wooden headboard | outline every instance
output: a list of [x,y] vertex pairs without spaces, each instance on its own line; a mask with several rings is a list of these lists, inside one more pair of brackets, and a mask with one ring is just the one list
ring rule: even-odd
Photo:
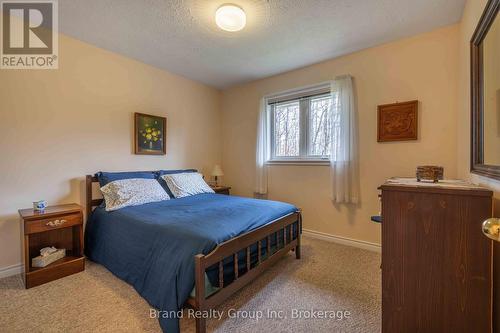
[[86,210],[87,218],[89,217],[92,212],[93,208],[98,206],[102,203],[104,199],[93,199],[92,192],[92,185],[93,183],[97,183],[98,181],[97,177],[92,175],[86,175]]

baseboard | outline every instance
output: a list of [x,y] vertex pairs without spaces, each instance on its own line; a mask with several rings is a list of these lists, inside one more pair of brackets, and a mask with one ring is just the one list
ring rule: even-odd
[[313,238],[323,240],[340,244],[359,248],[375,252],[381,252],[381,248],[380,244],[359,240],[338,236],[332,235],[325,233],[307,229],[303,229],[303,235]]
[[24,270],[23,264],[19,263],[20,264],[17,264],[0,268],[0,278],[8,277],[22,273]]

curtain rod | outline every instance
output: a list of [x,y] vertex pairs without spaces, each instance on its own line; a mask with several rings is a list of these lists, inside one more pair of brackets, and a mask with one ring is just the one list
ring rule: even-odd
[[[328,80],[330,81],[325,81],[318,83],[303,86],[285,90],[278,92],[273,93],[262,96],[262,98],[266,99],[275,98],[283,95],[286,96],[287,94],[291,94],[298,91],[310,89],[317,87],[320,88],[327,85],[331,85],[333,81],[333,80]],[[339,75],[335,76],[334,80],[349,77],[352,75],[348,74],[342,74],[344,75]]]
[[332,81],[324,81],[324,82],[313,84],[286,90],[270,94],[264,95],[263,98],[267,99],[279,97],[280,96],[284,96],[299,92],[303,90],[307,90],[311,89],[316,88],[320,89],[321,88],[331,84]]
[[280,98],[278,97],[271,98],[265,99],[268,101],[267,104],[270,105],[281,103],[284,103],[308,98],[330,94],[330,91],[325,91],[309,94],[302,95],[298,96],[296,95],[292,95],[288,96],[286,95]]

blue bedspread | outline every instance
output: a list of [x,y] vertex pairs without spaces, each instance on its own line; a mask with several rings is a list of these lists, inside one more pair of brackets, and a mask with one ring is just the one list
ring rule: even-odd
[[[217,244],[256,228],[297,210],[293,205],[274,201],[261,200],[216,194],[199,194],[199,195],[130,207],[107,213],[103,207],[98,207],[87,222],[85,240],[85,252],[90,259],[102,264],[118,277],[128,282],[155,308],[168,311],[177,311],[183,306],[194,286],[194,256],[200,253],[207,254],[215,248]],[[174,318],[160,318],[160,324],[164,332],[172,333],[179,331],[178,320]]]

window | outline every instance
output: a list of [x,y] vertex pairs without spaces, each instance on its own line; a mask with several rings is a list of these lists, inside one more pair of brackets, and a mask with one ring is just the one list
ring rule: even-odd
[[309,141],[308,139],[309,147],[309,156],[325,157],[330,155],[331,147],[332,123],[332,99],[330,95],[326,96],[322,96],[317,98],[312,98],[309,103]]
[[268,111],[271,115],[267,118],[270,123],[270,162],[308,162],[327,161],[330,157],[332,132],[335,128],[333,114],[333,107],[337,100],[333,98],[329,87],[324,87],[313,91],[296,92],[292,95],[282,96],[268,99]]
[[273,142],[275,147],[274,152],[274,157],[293,157],[300,156],[300,105],[299,101],[295,101],[278,104],[276,104],[273,109],[274,138]]

